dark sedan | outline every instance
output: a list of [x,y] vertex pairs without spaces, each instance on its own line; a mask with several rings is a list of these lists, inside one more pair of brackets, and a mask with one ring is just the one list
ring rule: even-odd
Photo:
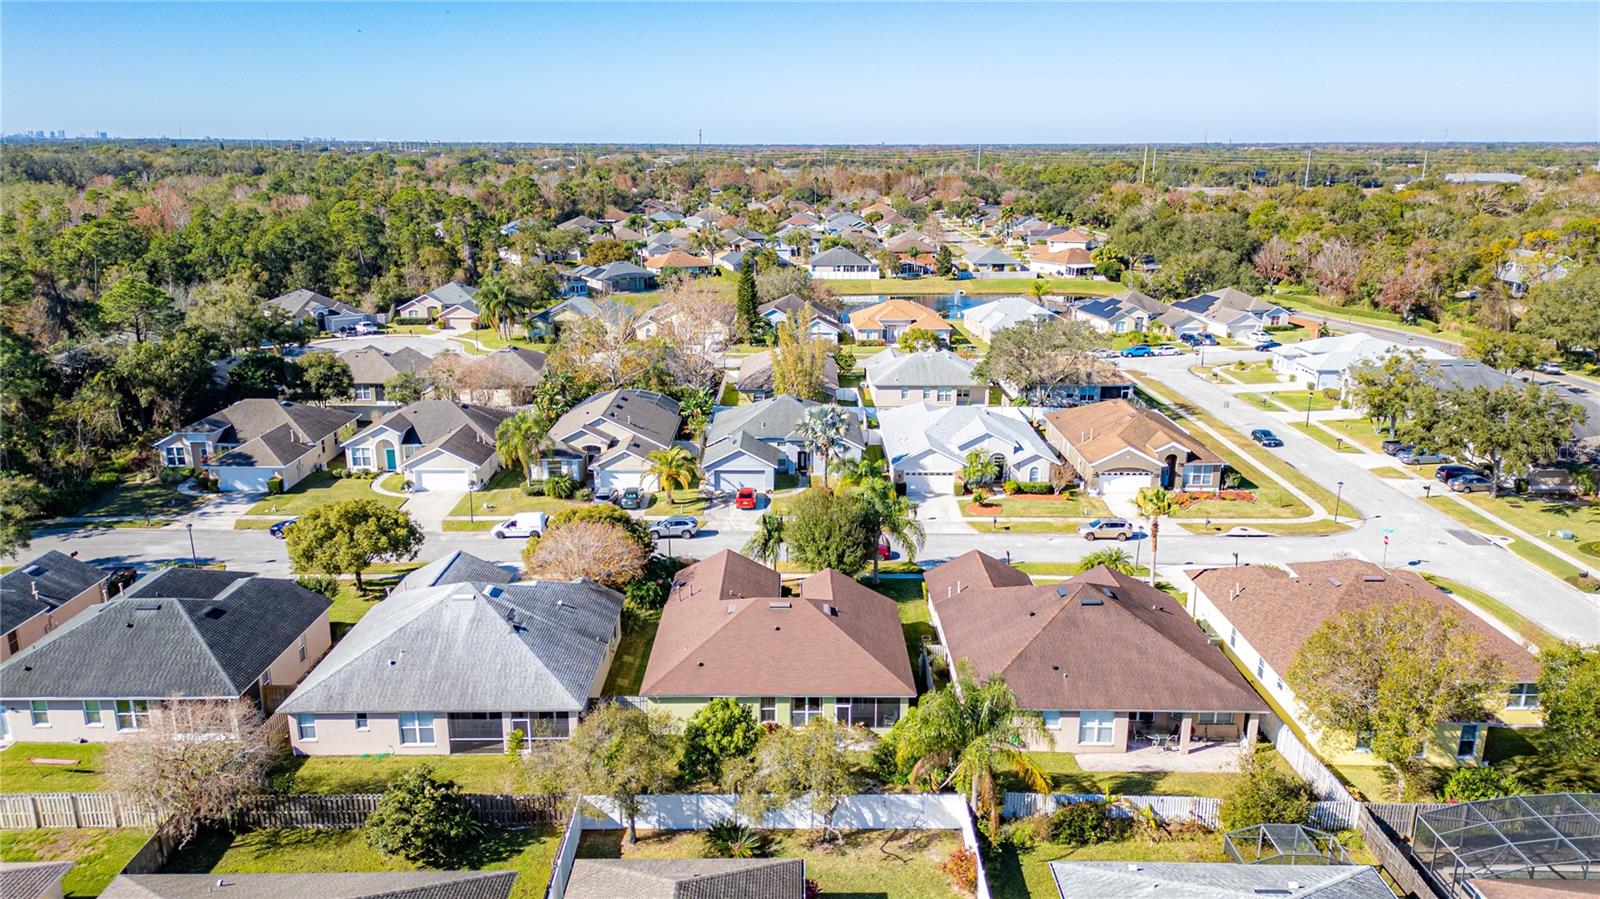
[[1278,448],[1284,445],[1281,439],[1270,430],[1266,429],[1255,429],[1250,432],[1251,439],[1260,445],[1267,448]]
[[1436,480],[1446,484],[1459,477],[1477,473],[1473,467],[1460,464],[1444,464],[1439,466],[1435,473]]

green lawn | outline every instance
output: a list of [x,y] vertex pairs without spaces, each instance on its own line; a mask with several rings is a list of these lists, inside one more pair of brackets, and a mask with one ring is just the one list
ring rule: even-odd
[[[96,792],[108,789],[103,781],[100,765],[105,743],[28,743],[18,742],[0,752],[0,792],[9,793],[53,792]],[[30,762],[31,758],[72,759],[78,763],[71,765],[37,764]]]
[[330,623],[335,641],[339,639],[384,597],[387,589],[396,585],[403,575],[374,575],[367,574],[363,580],[365,591],[358,591],[353,580],[341,580],[339,592],[335,597],[329,613]]
[[336,478],[326,470],[312,473],[281,495],[268,497],[250,508],[246,514],[253,515],[290,517],[299,515],[321,505],[354,499],[371,499],[391,508],[398,508],[405,502],[405,498],[380,494],[372,489],[372,480],[364,478]]
[[915,672],[921,654],[923,637],[937,641],[937,637],[925,597],[924,582],[921,578],[886,578],[874,584],[869,573],[857,578],[867,587],[894,600],[897,606],[907,648],[908,656]]
[[622,621],[622,634],[602,691],[606,695],[634,696],[639,694],[660,618],[660,612],[641,612],[625,606]]
[[[164,873],[295,873],[405,871],[418,869],[400,858],[382,856],[366,844],[362,830],[302,830],[284,829],[235,834],[214,831],[197,837],[169,860]],[[540,827],[517,830],[490,828],[465,857],[452,862],[451,868],[477,870],[515,870],[519,873],[510,896],[525,899],[543,898],[561,833],[556,827]]]
[[293,773],[292,792],[326,794],[381,792],[391,780],[406,771],[423,764],[432,766],[436,776],[455,781],[465,792],[494,794],[535,792],[521,761],[504,754],[474,754],[401,757],[384,754],[369,756],[324,756],[287,758],[282,764],[284,771]]
[[491,526],[508,516],[523,512],[540,511],[553,515],[562,510],[585,504],[543,496],[527,496],[522,489],[524,480],[519,472],[505,467],[494,475],[485,489],[464,496],[449,512],[451,517],[484,516],[493,519]]
[[1392,802],[1399,801],[1400,797],[1395,787],[1390,770],[1383,765],[1348,765],[1333,766],[1332,770],[1366,801],[1377,802]]
[[1271,369],[1270,363],[1262,362],[1256,363],[1237,363],[1216,367],[1216,371],[1221,372],[1224,378],[1230,378],[1241,383],[1252,385],[1278,383],[1277,373]]
[[395,492],[403,492],[404,483],[406,479],[404,475],[398,472],[394,472],[386,475],[379,479],[379,485],[388,490]]
[[961,502],[962,515],[971,518],[980,518],[1002,517],[1084,519],[1110,516],[1110,510],[1100,498],[1085,494],[1081,491],[1075,491],[1071,494],[1059,496],[1011,495],[991,498],[990,505],[980,510],[974,508],[974,504],[967,501]]
[[1346,522],[1350,516],[1341,514],[1341,522],[1336,524],[1330,519],[1321,519],[1303,522],[1258,522],[1245,525],[1240,525],[1227,521],[1215,521],[1209,525],[1190,519],[1183,519],[1179,523],[1184,530],[1193,534],[1223,534],[1237,527],[1246,527],[1276,536],[1322,536],[1344,532],[1351,528]]
[[[954,831],[875,830],[846,832],[840,844],[810,844],[807,831],[765,831],[776,841],[772,857],[805,859],[806,877],[819,883],[822,897],[893,897],[897,899],[947,899],[955,895],[939,866],[961,842]],[[676,859],[702,858],[708,856],[703,835],[697,832],[673,831],[641,832],[637,844],[624,846],[622,830],[596,830],[583,833],[577,853],[579,858]]]
[[1339,408],[1338,399],[1330,398],[1320,391],[1309,393],[1304,390],[1284,390],[1267,394],[1293,410],[1304,412],[1309,402],[1312,411],[1326,411]]
[[722,389],[719,396],[718,403],[724,406],[736,406],[741,404],[744,400],[744,396],[738,392],[737,387],[730,382],[723,385]]
[[[913,279],[841,280],[828,282],[830,289],[837,295],[877,295],[896,296],[949,294],[959,289],[970,295],[1015,295],[1028,293],[1036,279],[1026,277],[966,279],[923,277]],[[1057,278],[1046,279],[1048,292],[1055,294],[1109,296],[1125,289],[1121,283],[1086,279]]]
[[1404,479],[1409,477],[1408,473],[1394,466],[1380,466],[1368,470],[1373,474],[1385,479]]
[[[1467,500],[1476,506],[1536,536],[1545,538],[1568,553],[1600,565],[1600,505],[1579,501],[1513,496],[1493,498],[1483,493],[1466,494]],[[1577,539],[1572,541],[1557,538],[1553,533],[1558,530],[1572,531]]]
[[1321,423],[1344,437],[1346,443],[1353,442],[1373,452],[1382,452],[1381,443],[1387,438],[1386,431],[1380,432],[1374,424],[1366,419],[1332,419]]
[[1314,423],[1308,426],[1302,421],[1296,421],[1291,424],[1293,428],[1312,438],[1326,447],[1342,453],[1361,453],[1362,449],[1350,440],[1340,438],[1330,433]]
[[153,517],[164,516],[168,518],[194,510],[206,502],[206,498],[189,496],[177,490],[176,486],[165,484],[157,479],[138,483],[126,482],[108,490],[76,512],[75,516],[88,517],[96,516],[121,517],[132,516]]
[[646,511],[649,517],[662,517],[686,515],[698,516],[704,514],[706,505],[706,496],[696,487],[674,490],[669,498],[667,492],[657,491],[651,494],[651,502]]
[[75,865],[65,876],[62,883],[64,894],[69,899],[98,896],[148,841],[149,834],[141,830],[85,828],[81,829],[40,829],[0,831],[0,862],[71,861]]
[[513,346],[547,353],[553,345],[546,342],[529,341],[523,336],[514,336],[509,340],[503,339],[495,329],[476,329],[459,335],[479,341],[485,348],[496,349],[508,346]]
[[1433,584],[1478,608],[1518,634],[1524,639],[1542,648],[1549,648],[1560,643],[1560,639],[1487,593],[1451,580],[1425,573],[1424,577]]
[[[1519,539],[1512,539],[1508,548],[1523,559],[1585,592],[1592,593],[1600,592],[1600,578],[1584,578],[1580,569],[1554,555],[1537,543]],[[1434,508],[1472,529],[1487,535],[1504,535],[1505,529],[1449,497],[1436,495],[1425,501]]]
[[[1238,774],[1231,772],[1086,772],[1079,766],[1075,757],[1068,752],[1031,752],[1030,756],[1042,767],[1050,778],[1053,793],[1102,793],[1109,789],[1113,794],[1134,795],[1191,795],[1221,797],[1238,781]],[[1263,758],[1286,770],[1287,766],[1270,746],[1262,744],[1256,748]],[[1021,789],[1020,784],[1010,783],[1006,789]]]
[[996,899],[1054,899],[1059,896],[1049,866],[1051,862],[1087,861],[1140,862],[1227,862],[1220,835],[1199,834],[1161,840],[1153,845],[1138,838],[1075,848],[1044,841],[1022,853],[1008,847],[995,858],[985,862],[992,897]]

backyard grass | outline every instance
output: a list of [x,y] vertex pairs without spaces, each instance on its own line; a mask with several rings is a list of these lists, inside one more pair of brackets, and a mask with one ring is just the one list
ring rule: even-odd
[[1202,833],[1163,840],[1152,845],[1141,839],[1131,839],[1076,848],[1044,841],[1022,853],[1008,847],[986,865],[991,895],[997,899],[1055,899],[1059,894],[1049,867],[1051,862],[1094,861],[1132,862],[1226,862],[1221,837],[1215,834]]
[[289,517],[300,515],[316,507],[330,503],[356,499],[371,499],[391,508],[398,508],[405,502],[405,498],[380,494],[372,489],[372,480],[367,478],[336,478],[326,470],[312,473],[281,495],[271,496],[252,506],[245,514],[252,515]]
[[70,861],[75,865],[64,877],[62,883],[64,895],[69,899],[98,896],[120,872],[149,839],[149,834],[141,830],[84,828],[80,829],[37,829],[0,831],[0,862]]
[[193,497],[180,492],[176,487],[157,480],[136,483],[125,482],[104,492],[75,513],[75,517],[146,517],[171,516],[192,511],[207,502],[206,497]]
[[1342,453],[1361,453],[1362,449],[1350,440],[1341,438],[1328,432],[1314,423],[1308,426],[1302,420],[1291,423],[1293,428],[1312,438],[1326,447]]
[[[296,873],[410,871],[418,869],[403,859],[381,855],[366,844],[362,830],[303,830],[283,829],[244,833],[210,832],[200,835],[170,859],[163,873]],[[554,827],[538,827],[519,830],[491,828],[473,844],[469,854],[450,863],[453,869],[480,870],[515,870],[520,872],[510,895],[519,899],[543,898],[561,831]]]
[[621,637],[607,676],[602,692],[606,695],[617,696],[635,696],[639,693],[660,619],[660,611],[647,612],[625,607],[623,611]]
[[859,578],[860,582],[869,588],[895,601],[897,607],[910,660],[914,670],[921,655],[924,636],[935,642],[937,638],[925,597],[924,581],[920,578],[886,578],[874,584],[869,573]]
[[[97,792],[107,789],[103,780],[100,765],[105,744],[95,743],[74,744],[68,743],[32,743],[18,742],[0,752],[0,792],[9,793],[53,792]],[[76,760],[77,764],[67,765],[34,764],[32,758]]]
[[365,575],[363,579],[364,590],[358,590],[353,580],[341,580],[338,592],[329,611],[329,617],[334,639],[338,640],[383,598],[388,590],[398,583],[403,575],[394,574],[377,576]]
[[[933,277],[911,279],[841,280],[828,284],[835,295],[873,295],[898,296],[950,294],[959,289],[970,295],[1015,295],[1027,293],[1036,280],[1032,278],[982,278],[964,279]],[[1126,288],[1119,282],[1066,278],[1045,279],[1049,294],[1109,296]]]
[[363,756],[315,756],[284,757],[277,775],[292,774],[291,792],[315,794],[380,793],[396,776],[425,763],[432,767],[436,776],[456,782],[464,793],[504,794],[535,792],[521,760],[502,753],[394,757],[386,753]]
[[1375,802],[1390,802],[1399,801],[1400,797],[1393,781],[1391,773],[1387,767],[1380,765],[1348,765],[1330,766],[1333,771],[1366,801]]
[[[938,867],[961,842],[954,831],[875,830],[846,832],[839,844],[811,844],[811,832],[775,830],[763,832],[775,839],[773,858],[803,858],[807,878],[818,882],[823,897],[889,896],[898,899],[946,899],[956,895]],[[591,859],[691,859],[707,857],[704,835],[695,831],[641,831],[637,844],[624,846],[622,830],[594,830],[583,832],[576,857]]]
[[[1087,793],[1100,794],[1109,789],[1113,794],[1132,795],[1169,795],[1223,797],[1239,779],[1236,772],[1164,772],[1160,771],[1106,772],[1084,771],[1071,753],[1035,751],[1028,754],[1046,773],[1050,779],[1053,793]],[[1255,748],[1261,758],[1286,771],[1290,769],[1270,745],[1260,744]],[[1007,790],[1026,789],[1009,774]]]
[[743,395],[739,393],[735,385],[731,382],[723,385],[718,401],[718,405],[729,406],[735,406],[740,405],[743,400]]
[[963,516],[970,518],[1013,517],[1036,518],[1088,519],[1110,516],[1110,510],[1100,498],[1085,494],[1081,491],[1075,491],[1069,494],[1050,496],[1017,494],[991,497],[986,506],[979,508],[975,503],[963,501],[961,507]]
[[1518,634],[1525,640],[1543,649],[1550,648],[1561,643],[1560,639],[1487,593],[1454,581],[1424,572],[1423,577],[1445,591],[1477,608]]

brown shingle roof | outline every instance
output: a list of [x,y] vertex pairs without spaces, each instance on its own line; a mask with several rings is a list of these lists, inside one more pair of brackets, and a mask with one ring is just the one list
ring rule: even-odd
[[1139,408],[1127,400],[1114,399],[1052,412],[1046,415],[1047,422],[1088,461],[1095,462],[1127,449],[1133,449],[1159,462],[1166,453],[1164,448],[1176,444],[1186,450],[1191,457],[1188,461],[1220,461],[1219,457],[1161,413]]
[[1035,262],[1040,262],[1079,265],[1093,264],[1093,260],[1089,252],[1080,248],[1069,248],[1058,251],[1051,251],[1041,248],[1037,250],[1029,251],[1027,255]]
[[778,572],[726,549],[679,573],[663,612],[640,693],[647,696],[916,696],[896,603],[836,571],[824,570],[805,579],[797,596],[782,597]]
[[1367,561],[1350,559],[1295,563],[1288,569],[1251,565],[1190,571],[1192,581],[1277,672],[1287,671],[1300,648],[1325,620],[1336,615],[1373,606],[1420,599],[1458,611],[1464,623],[1483,638],[1490,649],[1505,662],[1519,683],[1537,680],[1539,665],[1531,654],[1484,621],[1459,606],[1449,596],[1412,571],[1387,570]]
[[[775,380],[772,355],[770,351],[749,355],[741,360],[735,380],[736,389],[742,392],[769,391],[774,390]],[[839,387],[839,376],[838,367],[831,356],[823,356],[821,381],[824,388],[831,392]]]
[[653,270],[668,268],[699,268],[708,267],[712,264],[711,260],[703,257],[694,256],[681,250],[673,249],[665,254],[647,259],[644,264],[646,268]]
[[910,327],[921,328],[938,332],[948,332],[953,329],[951,324],[939,316],[928,307],[914,301],[894,299],[851,313],[849,323],[856,329],[878,329],[884,321],[910,321]]
[[1041,710],[1186,711],[1264,711],[1268,707],[1221,652],[1168,594],[1102,566],[1052,585],[1032,585],[1028,576],[976,550],[927,573],[927,584],[945,643],[955,660],[969,659],[980,676],[1001,675],[1025,708]]

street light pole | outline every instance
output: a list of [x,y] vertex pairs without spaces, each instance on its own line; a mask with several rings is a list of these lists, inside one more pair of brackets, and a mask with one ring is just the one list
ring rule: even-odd
[[186,528],[191,546],[191,558],[194,565],[198,566],[198,560],[193,535],[193,523],[186,523]]
[[1339,517],[1340,505],[1342,497],[1342,491],[1343,481],[1337,482],[1336,499],[1336,503],[1333,520],[1335,524],[1339,524]]
[[1311,414],[1313,402],[1315,395],[1314,389],[1308,387],[1308,391],[1307,406],[1305,424],[1308,429],[1311,422]]

